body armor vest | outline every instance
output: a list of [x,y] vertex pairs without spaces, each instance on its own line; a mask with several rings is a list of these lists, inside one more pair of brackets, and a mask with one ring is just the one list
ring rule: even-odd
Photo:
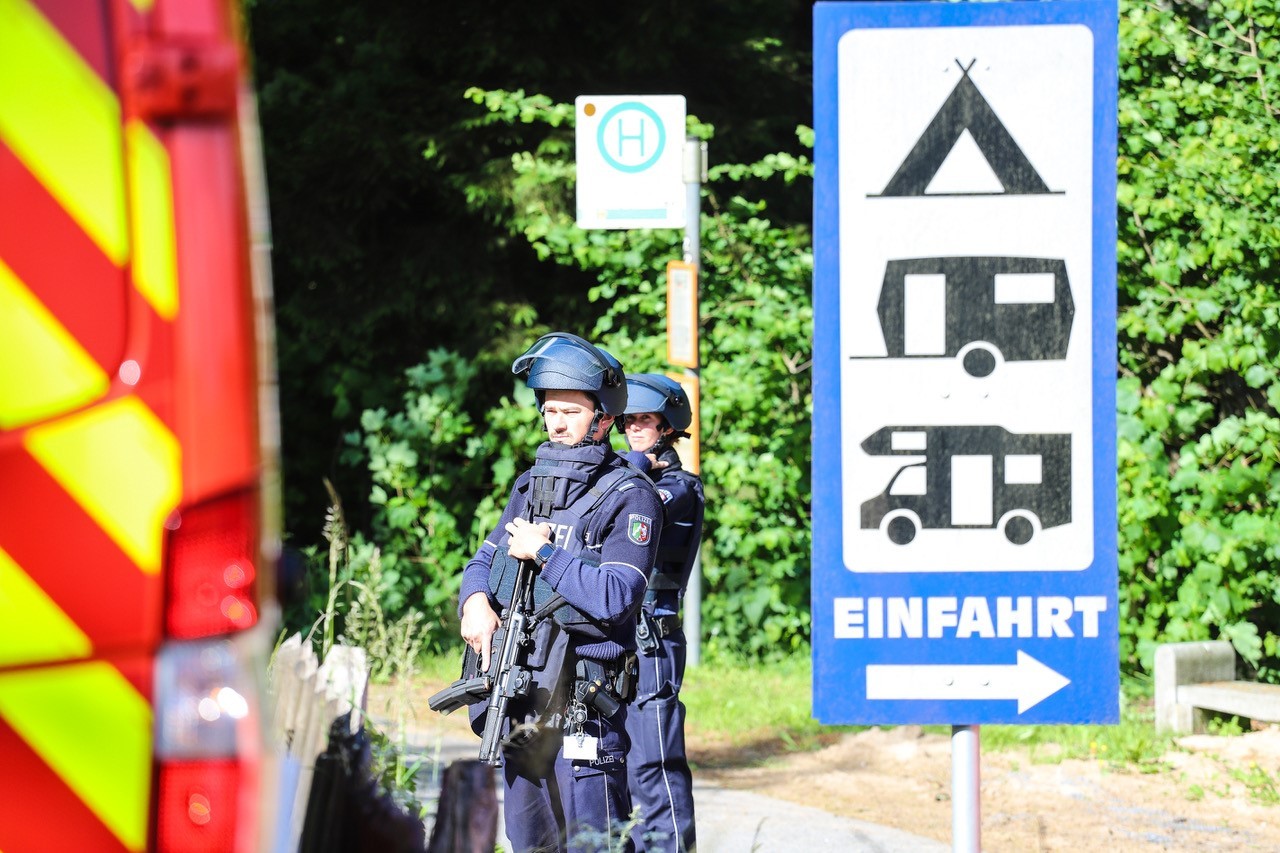
[[696,495],[696,505],[689,528],[679,528],[669,524],[663,527],[655,565],[650,574],[648,586],[654,592],[671,590],[682,592],[687,584],[702,536],[705,504],[704,489],[700,478],[681,469],[666,469],[655,485],[661,488],[661,480],[680,479]]
[[[537,459],[526,482],[518,488],[526,499],[526,518],[536,523],[548,522],[552,528],[554,545],[590,565],[600,565],[601,541],[587,541],[594,512],[610,493],[635,487],[643,474],[626,464],[616,467],[605,465],[607,448],[601,445],[570,449],[547,441],[539,448]],[[534,584],[535,619],[541,620],[548,614],[571,635],[592,642],[610,639],[612,629],[568,603],[539,575]],[[505,606],[510,603],[518,561],[509,555],[505,536],[495,552],[488,584],[494,597]]]

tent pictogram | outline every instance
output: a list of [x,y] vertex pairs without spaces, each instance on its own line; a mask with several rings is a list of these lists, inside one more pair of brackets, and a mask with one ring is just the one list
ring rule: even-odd
[[[977,59],[964,66],[956,61],[962,72],[962,77],[884,189],[879,197],[897,197],[935,195],[975,195],[1002,194],[1018,195],[1053,194],[968,74]],[[1003,188],[1003,194],[978,191],[966,193],[946,192],[927,192],[928,187],[966,130]]]

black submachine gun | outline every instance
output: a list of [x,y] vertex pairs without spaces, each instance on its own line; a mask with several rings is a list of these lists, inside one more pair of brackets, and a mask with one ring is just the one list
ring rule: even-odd
[[500,624],[492,638],[490,665],[486,672],[481,672],[481,656],[468,646],[464,654],[462,677],[446,688],[430,697],[428,703],[431,710],[447,714],[459,708],[488,700],[479,756],[480,761],[492,765],[500,764],[500,735],[510,700],[526,695],[530,688],[531,674],[526,664],[532,641],[534,603],[533,592],[534,571],[529,560],[519,560],[515,575],[511,601],[506,607]]

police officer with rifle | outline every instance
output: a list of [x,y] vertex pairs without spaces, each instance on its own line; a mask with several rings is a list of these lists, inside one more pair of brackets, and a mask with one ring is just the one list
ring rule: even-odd
[[468,646],[462,678],[430,700],[432,709],[445,712],[469,704],[473,727],[482,737],[481,759],[502,764],[506,832],[516,850],[631,849],[621,831],[631,812],[625,768],[627,706],[635,687],[635,625],[649,570],[656,560],[663,507],[649,479],[611,450],[605,437],[626,406],[627,385],[621,364],[610,354],[575,335],[559,332],[541,337],[511,367],[534,390],[549,438],[537,450],[534,466],[518,478],[500,521],[464,570],[460,594],[461,633]]
[[639,851],[690,851],[696,846],[691,772],[686,755],[684,731],[685,708],[679,697],[686,663],[686,640],[681,621],[681,604],[701,539],[705,502],[701,478],[685,470],[673,442],[686,436],[693,417],[689,397],[677,381],[662,374],[633,374],[627,377],[628,400],[623,419],[623,432],[631,449],[625,456],[652,477],[665,510],[660,549],[653,565],[637,626],[639,673],[637,694],[625,720],[630,740],[627,764],[630,794],[641,820],[632,833]]

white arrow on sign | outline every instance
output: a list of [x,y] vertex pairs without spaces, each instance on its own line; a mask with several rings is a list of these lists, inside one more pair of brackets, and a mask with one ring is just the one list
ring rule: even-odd
[[1018,651],[1015,665],[867,665],[866,670],[866,696],[869,700],[1018,700],[1018,714],[1042,701],[1069,684],[1071,680],[1022,651]]

